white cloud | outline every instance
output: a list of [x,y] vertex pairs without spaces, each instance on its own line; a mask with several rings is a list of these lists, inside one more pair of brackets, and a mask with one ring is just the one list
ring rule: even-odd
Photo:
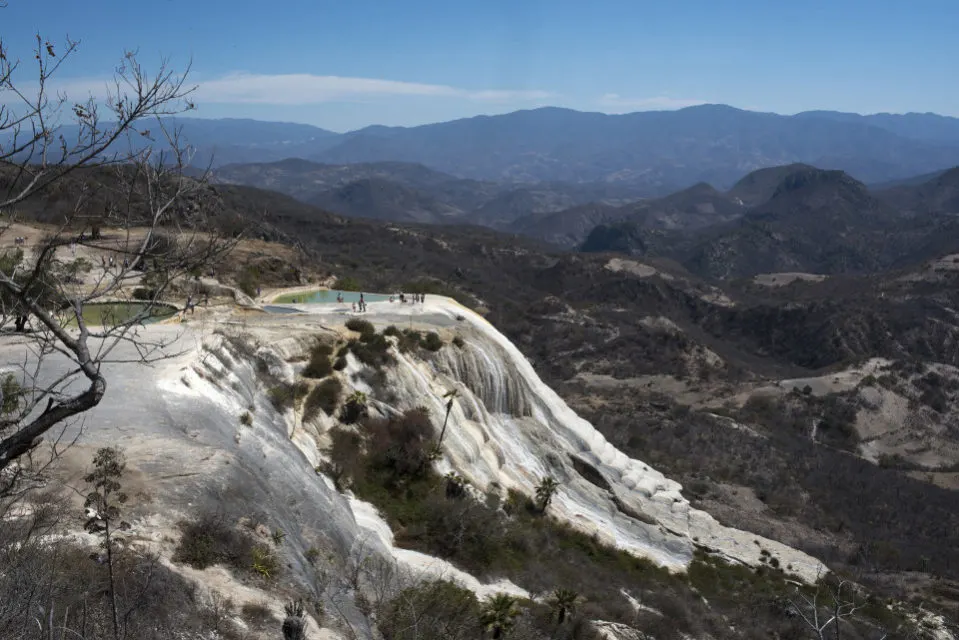
[[[404,96],[446,98],[482,103],[509,103],[543,101],[555,96],[551,92],[536,90],[469,90],[446,85],[429,84],[369,78],[361,78],[304,74],[255,74],[236,72],[208,79],[189,78],[188,82],[198,85],[190,99],[197,104],[257,104],[290,106],[318,104],[341,101],[361,101]],[[83,101],[92,96],[102,100],[112,86],[109,78],[73,78],[59,80],[48,89],[69,96],[72,101]],[[16,101],[16,97],[10,92],[0,92],[0,104]],[[28,93],[35,92],[36,86],[24,86]]]
[[504,103],[518,101],[534,101],[545,100],[556,97],[556,94],[547,91],[529,90],[484,90],[486,91],[466,92],[466,94],[471,100],[488,102],[500,102]]
[[627,111],[656,110],[669,110],[705,104],[707,101],[691,99],[680,99],[664,96],[660,96],[645,98],[627,98],[615,93],[607,93],[599,98],[598,104],[604,107],[608,110]]
[[229,103],[295,105],[304,105],[349,100],[404,96],[455,98],[483,102],[503,102],[543,100],[553,95],[545,91],[505,90],[472,91],[445,85],[427,84],[378,79],[331,76],[321,76],[309,74],[282,74],[272,75],[260,74],[232,73],[223,77],[200,82],[195,99],[198,103]]

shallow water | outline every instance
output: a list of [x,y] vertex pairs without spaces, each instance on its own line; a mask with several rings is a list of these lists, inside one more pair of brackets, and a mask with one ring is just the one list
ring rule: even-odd
[[[113,326],[129,322],[143,313],[144,317],[140,318],[140,323],[149,324],[170,317],[178,311],[177,307],[163,303],[157,303],[152,305],[149,310],[149,314],[144,313],[147,309],[147,304],[142,302],[110,302],[87,304],[83,309],[83,318],[88,325],[101,326]],[[75,319],[67,323],[71,325],[76,325]]]

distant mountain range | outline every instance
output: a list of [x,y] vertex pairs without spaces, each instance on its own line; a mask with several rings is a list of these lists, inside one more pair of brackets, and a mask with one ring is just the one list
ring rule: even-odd
[[[601,183],[650,197],[664,195],[704,181],[721,190],[730,188],[741,176],[756,169],[798,163],[842,170],[864,183],[889,182],[931,173],[959,164],[959,118],[920,113],[863,115],[824,111],[806,112],[791,116],[747,111],[721,105],[703,105],[672,111],[653,111],[611,115],[550,107],[411,127],[372,126],[342,134],[307,125],[239,119],[173,118],[168,124],[182,128],[182,137],[195,148],[194,165],[218,167],[241,163],[268,163],[294,158],[329,164],[400,162],[418,164],[459,179],[504,183]],[[135,144],[159,144],[136,135]],[[71,126],[61,130],[71,140]]]

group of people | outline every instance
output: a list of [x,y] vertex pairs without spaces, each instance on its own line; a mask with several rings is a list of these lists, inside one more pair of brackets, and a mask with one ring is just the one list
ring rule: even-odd
[[[352,303],[353,312],[367,312],[367,305],[364,294],[360,293],[359,301]],[[338,293],[338,301],[342,302],[343,298],[341,293]]]
[[[400,303],[406,304],[425,303],[425,294],[421,293],[415,293],[409,294],[400,293],[389,295],[389,302],[394,303],[398,297]],[[352,312],[367,312],[367,305],[364,294],[360,292],[359,301],[352,303]],[[342,293],[338,292],[336,299],[337,303],[344,303],[344,298]]]
[[[401,293],[399,295],[399,299],[401,303],[421,303],[425,302],[425,294],[421,293],[416,293],[410,294],[409,299],[405,294]],[[392,294],[390,297],[390,302],[394,302],[394,297]]]
[[15,246],[22,246],[26,244],[26,237],[16,237],[15,240]]

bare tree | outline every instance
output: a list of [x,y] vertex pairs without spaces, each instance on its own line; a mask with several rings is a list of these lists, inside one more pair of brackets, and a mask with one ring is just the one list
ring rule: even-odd
[[[856,614],[866,606],[867,602],[862,596],[861,588],[854,582],[828,575],[819,580],[815,588],[811,593],[798,584],[794,596],[787,599],[786,604],[787,610],[798,617],[815,640],[840,640],[852,629]],[[879,630],[875,636],[876,640],[883,640],[890,635],[886,630]]]
[[[32,72],[0,41],[0,248],[0,302],[0,333],[23,344],[23,359],[2,373],[0,420],[0,493],[8,493],[43,466],[30,455],[55,426],[49,459],[57,457],[67,422],[96,406],[108,388],[102,365],[118,360],[147,363],[170,356],[169,347],[176,339],[148,336],[141,328],[184,281],[191,282],[234,245],[235,239],[216,234],[219,199],[202,176],[187,176],[192,153],[169,117],[193,108],[189,98],[193,88],[164,61],[153,74],[140,64],[135,52],[127,52],[102,95],[89,95],[78,101],[56,90],[56,77],[79,45],[69,39],[62,47],[37,35]],[[19,223],[39,221],[46,222],[42,235]],[[114,303],[91,314],[92,305],[105,302]],[[120,307],[116,303],[138,303]]]

